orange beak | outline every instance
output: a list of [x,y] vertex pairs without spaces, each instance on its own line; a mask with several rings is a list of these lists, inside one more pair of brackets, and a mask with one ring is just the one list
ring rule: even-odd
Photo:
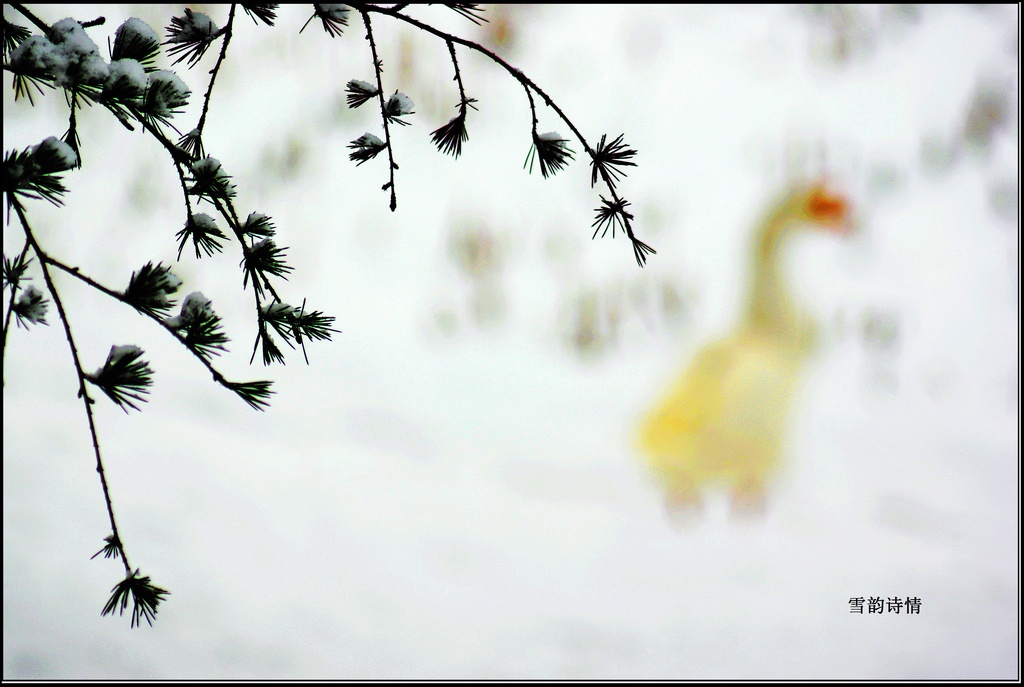
[[850,233],[852,229],[850,218],[849,205],[844,197],[830,192],[820,186],[811,191],[808,199],[806,208],[809,218],[826,229],[842,235]]

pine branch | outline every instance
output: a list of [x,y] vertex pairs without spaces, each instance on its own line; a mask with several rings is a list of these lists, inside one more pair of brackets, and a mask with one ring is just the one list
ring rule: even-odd
[[168,38],[162,45],[171,45],[167,52],[169,56],[180,55],[174,64],[187,59],[190,68],[196,65],[203,56],[215,38],[223,33],[209,17],[202,13],[198,13],[186,8],[184,17],[172,17],[170,26],[166,27]]
[[226,350],[225,344],[230,340],[223,331],[221,321],[212,308],[210,301],[201,292],[192,292],[184,301],[179,315],[164,320],[163,324],[180,338],[185,345],[195,350],[200,357],[208,362],[212,355],[219,355],[221,351]]
[[191,167],[192,176],[188,181],[193,185],[187,190],[190,194],[198,196],[201,200],[205,199],[212,203],[216,200],[229,200],[235,197],[236,187],[230,181],[231,177],[225,173],[219,160],[209,156],[193,163]]
[[479,3],[445,3],[445,6],[471,21],[477,25],[490,21],[482,16],[485,10]]
[[104,547],[90,558],[91,560],[102,554],[105,559],[110,558],[121,559],[123,556],[123,546],[115,534],[111,534],[104,539],[105,543]]
[[28,328],[29,324],[48,324],[45,319],[48,303],[41,292],[34,285],[29,285],[21,296],[11,305],[10,309],[15,315],[18,326]]
[[412,101],[406,96],[396,91],[389,99],[386,104],[384,110],[384,115],[387,121],[403,126],[408,126],[409,122],[402,120],[401,117],[410,114],[414,114]]
[[117,609],[122,616],[126,609],[130,598],[133,605],[130,627],[141,626],[141,620],[145,619],[150,626],[155,618],[159,605],[170,592],[152,584],[148,576],[140,577],[140,570],[136,570],[128,574],[126,578],[112,588],[112,595],[103,609],[101,615],[106,616]]
[[195,250],[196,258],[201,259],[200,251],[204,252],[208,257],[223,250],[220,240],[228,239],[218,227],[215,220],[204,212],[189,216],[184,228],[175,235],[179,240],[178,257],[179,261],[184,247],[188,240],[192,240]]
[[[365,4],[355,4],[356,8],[363,14],[365,23],[369,26],[369,14],[374,13],[386,15],[453,44],[461,45],[492,60],[523,86],[529,98],[533,121],[532,134],[533,142],[524,167],[535,158],[540,162],[542,175],[546,177],[558,171],[572,159],[574,153],[567,146],[568,142],[555,134],[553,138],[544,140],[552,134],[537,135],[537,120],[532,94],[536,93],[569,128],[584,150],[598,168],[599,173],[613,198],[617,200],[615,184],[624,176],[623,166],[633,166],[630,159],[635,153],[622,144],[621,136],[605,148],[604,137],[596,150],[591,147],[576,126],[553,100],[532,80],[492,51],[475,42],[444,32],[403,13],[406,5],[388,6]],[[634,254],[641,268],[646,262],[647,256],[656,253],[654,249],[635,237],[631,223],[625,220],[624,225],[625,232],[633,244]],[[457,127],[453,124],[450,129],[443,131],[444,127],[435,131],[435,145],[445,145],[448,150],[457,150],[452,139]]]
[[[19,201],[15,199],[10,204],[15,210],[25,233],[27,243],[32,249],[38,259],[46,286],[55,304],[60,321],[63,327],[79,382],[79,390],[78,395],[83,401],[96,460],[96,470],[99,475],[112,533],[107,540],[109,545],[115,546],[128,577],[133,577],[130,573],[130,565],[119,535],[100,449],[99,441],[92,409],[93,400],[88,394],[86,386],[86,375],[81,364],[77,348],[67,315],[48,268],[48,260],[35,237]],[[146,590],[139,588],[140,596],[132,595],[138,600],[134,610],[140,609],[139,602],[145,600],[154,601]],[[146,616],[149,622],[155,614],[159,599],[145,607],[152,612]],[[114,605],[109,602],[104,608],[104,614],[113,609]],[[137,619],[133,610],[133,628]],[[144,584],[148,585],[149,579],[144,577]],[[168,592],[154,588],[150,591]]]
[[532,172],[534,157],[538,161],[543,177],[548,178],[566,166],[569,160],[574,159],[574,152],[567,147],[567,141],[554,132],[538,135],[534,129],[533,136],[533,142],[524,164],[524,169],[528,163]]
[[331,4],[314,4],[314,13],[307,21],[300,30],[300,34],[314,18],[319,18],[325,31],[333,38],[341,35],[348,22],[348,15],[349,9],[345,5]]
[[168,125],[177,130],[170,122],[171,117],[178,115],[187,104],[191,91],[177,75],[172,72],[164,70],[160,70],[150,74],[146,90],[138,106],[138,111],[142,116],[142,120],[153,128],[159,130],[159,125]]
[[371,133],[368,132],[349,143],[348,147],[354,151],[349,155],[349,159],[356,162],[358,166],[374,157],[386,148],[385,143]]
[[592,226],[596,227],[593,238],[597,236],[597,232],[602,232],[602,238],[606,233],[610,227],[614,238],[616,228],[625,231],[627,222],[633,219],[633,215],[624,209],[631,203],[625,200],[616,198],[611,201],[601,196],[602,206],[596,209],[596,218]]
[[[9,329],[10,319],[14,313],[16,304],[15,300],[21,287],[22,281],[29,281],[25,274],[31,261],[28,256],[29,245],[27,241],[18,256],[11,261],[4,255],[3,260],[3,289],[11,288],[11,292],[9,297],[7,310],[4,320],[2,345],[3,357],[5,361],[6,342]],[[20,317],[18,321],[19,326],[23,326]]]
[[[264,410],[272,393],[270,381],[229,382],[212,366],[212,357],[227,349],[228,338],[209,300],[196,291],[185,298],[177,315],[170,316],[181,281],[164,264],[149,262],[132,274],[123,293],[111,290],[49,256],[35,239],[24,213],[24,199],[44,199],[59,207],[66,192],[60,173],[83,165],[81,132],[87,110],[81,104],[100,104],[131,132],[139,127],[168,152],[177,172],[187,219],[185,227],[176,233],[179,260],[187,242],[192,242],[197,258],[223,251],[229,233],[220,229],[225,221],[239,243],[244,290],[252,278],[258,330],[254,351],[262,342],[264,363],[285,360],[275,336],[292,348],[301,347],[307,363],[306,341],[332,339],[334,318],[285,303],[273,287],[272,277],[287,279],[291,270],[269,217],[252,211],[243,224],[234,203],[236,188],[218,160],[206,155],[203,134],[216,80],[233,34],[235,6],[230,6],[226,24],[220,28],[207,15],[187,9],[167,27],[166,53],[187,68],[196,67],[217,38],[224,38],[206,89],[198,125],[183,135],[172,122],[188,104],[192,92],[177,74],[156,68],[161,46],[159,35],[139,19],[130,19],[117,29],[107,65],[83,29],[104,24],[102,17],[86,23],[67,18],[49,26],[19,4],[11,5],[43,33],[33,37],[27,29],[3,20],[5,69],[12,72],[16,99],[60,86],[68,99],[68,126],[62,141],[52,137],[25,151],[4,152],[3,188],[9,208],[16,209],[27,239],[19,258],[3,261],[4,288],[11,288],[4,328],[4,344],[11,317],[20,325],[45,324],[49,302],[43,290],[25,284],[29,250],[37,256],[47,292],[63,326],[79,381],[79,397],[83,399],[111,527],[103,548],[94,555],[120,559],[127,575],[113,589],[102,615],[126,611],[130,596],[133,606],[131,627],[152,621],[167,592],[136,571],[132,572],[117,530],[86,381],[98,387],[126,413],[146,400],[152,385],[152,371],[138,346],[112,346],[104,364],[92,374],[83,371],[68,318],[50,273],[53,266],[158,322],[192,352],[219,382],[256,410]],[[575,160],[569,139],[554,133],[539,135],[535,93],[567,124],[591,159],[592,187],[600,177],[610,193],[597,211],[596,233],[623,229],[632,242],[640,266],[654,250],[634,237],[629,203],[615,192],[636,152],[625,146],[621,135],[606,146],[606,135],[593,150],[556,104],[532,81],[481,45],[441,32],[404,14],[407,4],[385,6],[355,4],[365,27],[377,84],[351,80],[346,91],[350,108],[378,99],[385,140],[368,133],[349,144],[350,158],[358,166],[388,149],[390,208],[396,211],[395,162],[391,125],[408,126],[407,115],[415,114],[412,99],[397,90],[385,100],[382,65],[371,24],[371,13],[384,14],[447,41],[459,91],[458,114],[430,134],[440,152],[458,157],[468,137],[465,119],[476,101],[466,95],[455,50],[457,44],[490,58],[520,82],[529,98],[532,117],[531,148],[523,167],[537,161],[545,179]],[[317,4],[307,24],[316,17],[331,38],[341,36],[351,11],[347,6]],[[242,5],[255,23],[275,24],[277,4]],[[454,2],[447,7],[476,24],[486,20],[480,5]],[[204,200],[214,205],[220,218],[194,212],[192,205]],[[66,66],[45,61],[55,49],[68,58]],[[164,135],[164,125],[178,133],[177,144]]]
[[249,405],[255,410],[262,411],[269,406],[268,397],[274,393],[270,388],[272,383],[268,381],[259,381],[255,382],[235,383],[228,383],[229,388],[233,391]]
[[[387,111],[387,107],[383,99],[382,70],[373,35],[370,17],[365,9],[359,8],[366,31],[366,39],[369,43],[377,82],[377,95],[380,107],[385,137],[384,146],[388,152],[390,180],[382,186],[382,190],[390,190],[390,208],[393,213],[397,207],[397,200],[394,171],[399,168],[395,162],[388,125],[390,120]],[[360,158],[358,165],[379,153],[381,149],[378,149],[367,157]],[[367,152],[370,148],[363,147]],[[370,135],[366,134],[363,138]]]
[[111,55],[112,62],[123,60],[133,60],[142,65],[146,72],[156,71],[155,61],[160,51],[159,37],[146,23],[138,19],[133,18],[126,21],[117,29]]
[[[203,102],[203,107],[199,122],[195,130],[197,139],[199,139],[198,151],[195,157],[200,157],[202,153],[201,138],[205,125],[214,86],[221,67],[225,60],[229,43],[232,37],[235,12],[235,5],[231,4],[229,11],[229,15],[227,23],[221,31],[224,37],[219,56],[213,70],[210,72],[211,76]],[[254,6],[253,11],[266,20],[266,15],[270,14],[271,20],[267,23],[272,25],[275,5]]]
[[[297,308],[279,301],[263,307],[260,318],[283,338],[287,344],[294,348],[293,341],[302,347],[305,359],[308,364],[305,346],[305,339],[330,341],[333,334],[339,331],[329,326],[335,321],[335,317],[327,316],[319,311],[305,312],[305,299],[301,307]],[[268,364],[267,359],[268,355],[265,342],[264,363]],[[261,333],[261,340],[269,339],[269,332],[265,336]]]
[[346,89],[347,93],[347,103],[350,108],[357,108],[378,94],[378,89],[368,82],[358,80],[350,80],[347,85]]
[[243,289],[251,276],[258,300],[263,298],[263,287],[269,287],[268,275],[287,279],[287,275],[293,269],[283,262],[285,249],[276,245],[273,239],[266,238],[250,247],[246,253],[241,264],[244,270]]
[[150,392],[149,388],[152,384],[152,371],[147,362],[141,359],[143,351],[133,344],[124,346],[112,346],[104,365],[94,373],[86,373],[85,378],[100,388],[110,399],[127,413],[129,407],[135,410],[140,408],[131,401],[146,402],[144,396]]
[[637,154],[635,150],[628,148],[623,141],[623,135],[619,135],[611,144],[605,145],[606,135],[602,135],[601,139],[597,147],[593,152],[591,161],[592,169],[591,186],[596,185],[599,175],[609,188],[614,189],[615,183],[626,175],[621,167],[637,165],[630,160]]
[[31,35],[31,31],[25,27],[9,22],[5,16],[2,20],[3,46],[3,58],[7,61],[9,53],[13,51],[17,46]]
[[273,26],[276,19],[276,14],[279,4],[246,4],[244,3],[240,5],[258,26],[257,18],[269,26]]
[[247,218],[246,222],[241,228],[241,233],[244,237],[252,239],[265,239],[274,236],[276,230],[270,218],[264,214],[253,212]]
[[168,310],[174,306],[174,301],[168,297],[177,291],[182,283],[181,279],[172,273],[170,267],[165,267],[159,262],[155,268],[151,262],[147,262],[137,273],[133,272],[128,285],[124,292],[124,301],[138,310],[154,318],[164,318]]
[[13,151],[5,153],[3,168],[3,192],[7,196],[9,209],[13,199],[19,196],[27,198],[44,199],[58,207],[63,204],[61,197],[68,191],[57,174],[75,168],[79,156],[66,143],[53,137],[48,137],[44,141],[21,152]]
[[[181,343],[202,363],[207,367],[215,382],[236,393],[235,383],[225,379],[221,373],[212,366],[209,356],[189,344],[187,340],[183,339],[178,333],[182,320],[180,315],[175,318],[165,318],[154,312],[148,312],[143,308],[136,307],[136,301],[131,297],[108,288],[81,273],[77,268],[71,268],[47,254],[44,259],[48,265],[52,265],[110,297],[133,306],[140,312],[158,323],[172,334]],[[177,277],[168,271],[164,279],[158,280],[169,285]],[[153,272],[160,270],[160,265]],[[185,320],[190,317],[186,313]]]
[[15,259],[11,260],[4,256],[3,260],[2,275],[2,288],[11,288],[16,292],[20,287],[21,282],[29,279],[25,275],[32,260],[27,257],[28,247],[27,242],[21,252]]

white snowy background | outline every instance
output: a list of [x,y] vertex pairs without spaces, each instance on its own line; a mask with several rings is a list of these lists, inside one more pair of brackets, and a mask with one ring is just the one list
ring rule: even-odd
[[[623,133],[639,164],[620,187],[635,209],[638,235],[659,251],[641,271],[625,238],[589,240],[599,189],[590,190],[585,154],[551,180],[521,169],[529,146],[529,110],[522,87],[485,57],[458,49],[467,92],[479,101],[460,160],[436,152],[428,133],[454,115],[458,95],[445,45],[380,16],[373,19],[388,93],[401,89],[417,106],[408,128],[394,127],[399,211],[389,212],[384,157],[357,167],[347,159],[349,140],[381,128],[372,104],[353,111],[344,106],[344,82],[374,76],[358,16],[341,38],[329,39],[316,21],[298,35],[311,7],[285,6],[272,29],[241,15],[214,96],[204,142],[238,186],[237,208],[271,215],[295,270],[282,293],[334,316],[341,335],[269,370],[247,364],[255,331],[235,249],[198,262],[188,248],[173,271],[212,300],[233,342],[216,364],[230,379],[274,379],[277,393],[268,412],[257,413],[212,381],[195,359],[146,319],[61,274],[58,281],[85,365],[98,368],[112,344],[138,344],[157,373],[145,411],[127,415],[99,396],[97,422],[118,521],[132,564],[171,592],[152,628],[98,614],[122,568],[93,555],[109,528],[74,373],[55,310],[47,326],[10,330],[4,365],[4,678],[1019,678],[1019,261],[1018,9],[1014,7],[705,7],[576,5],[492,8],[493,23],[481,29],[439,6],[410,8],[411,15],[490,45],[544,88],[589,140]],[[824,339],[793,410],[786,465],[763,520],[736,521],[718,494],[695,523],[673,524],[631,444],[637,420],[698,347],[737,321],[754,221],[787,179],[824,172],[849,194],[859,222],[851,240],[807,237],[786,258],[793,290],[818,320]],[[184,211],[170,161],[157,145],[94,107],[79,114],[85,168],[67,173],[66,207],[29,203],[32,226],[53,254],[115,289],[148,260],[174,262]],[[23,149],[68,128],[61,93],[17,103],[4,74],[4,151]],[[38,7],[43,20],[107,18],[89,33],[101,50],[122,20],[138,15],[161,33],[178,6]],[[854,596],[920,597],[921,614],[851,615]],[[189,111],[173,120],[185,131],[194,125],[216,49],[193,70],[174,67],[194,90]],[[4,227],[4,255],[15,256],[24,240],[16,218]],[[465,260],[471,246],[491,246],[493,259],[474,273]],[[569,130],[538,100],[542,132]],[[192,7],[223,24],[227,6]]]

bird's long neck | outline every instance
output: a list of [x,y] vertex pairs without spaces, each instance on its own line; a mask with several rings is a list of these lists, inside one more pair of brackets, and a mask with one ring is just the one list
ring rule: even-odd
[[754,333],[791,341],[795,344],[802,342],[805,337],[803,320],[795,308],[786,285],[782,269],[782,249],[794,219],[782,208],[776,208],[768,213],[756,242],[753,260],[753,272],[745,323],[747,329]]

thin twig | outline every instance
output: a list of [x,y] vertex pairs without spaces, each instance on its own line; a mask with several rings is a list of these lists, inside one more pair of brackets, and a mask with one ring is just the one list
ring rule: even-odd
[[445,41],[449,50],[455,73],[455,79],[458,84],[460,95],[460,101],[462,104],[462,109],[465,108],[466,99],[464,87],[455,51],[454,43],[451,41]]
[[366,38],[370,44],[377,84],[378,98],[384,127],[385,139],[389,160],[390,181],[383,187],[386,189],[390,188],[391,195],[390,208],[393,213],[397,207],[397,198],[395,186],[395,177],[394,172],[397,166],[394,162],[393,151],[390,138],[381,74],[381,64],[378,57],[368,13],[363,9],[359,9],[363,19],[366,30]]
[[235,15],[236,6],[233,2],[230,6],[228,22],[222,30],[224,38],[219,56],[215,65],[210,73],[211,77],[204,100],[202,112],[197,128],[198,133],[201,138],[207,115],[215,80],[226,57],[228,45],[232,37],[233,22]]
[[53,299],[66,335],[79,383],[79,397],[83,400],[97,463],[95,468],[99,474],[109,519],[114,540],[120,543],[119,549],[126,574],[131,575],[131,568],[118,531],[108,484],[106,478],[92,409],[93,399],[88,395],[85,373],[83,369],[67,316],[58,292],[47,267],[49,262],[47,254],[42,250],[34,236],[20,203],[15,199],[12,203],[22,224],[28,244],[30,244],[38,259],[48,291]]
[[45,34],[49,33],[49,26],[23,5],[18,3],[12,3],[10,6],[24,16]]

